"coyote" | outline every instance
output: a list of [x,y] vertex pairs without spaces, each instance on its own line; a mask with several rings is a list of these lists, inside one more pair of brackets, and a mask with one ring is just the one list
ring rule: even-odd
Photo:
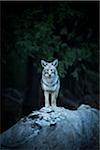
[[51,106],[57,106],[56,105],[56,101],[59,91],[60,86],[60,82],[58,74],[56,67],[58,66],[58,61],[57,59],[52,62],[47,62],[43,60],[41,60],[41,64],[43,68],[42,73],[41,85],[44,92],[45,102],[45,107],[46,107],[50,106],[50,100],[49,102],[50,96],[51,94]]

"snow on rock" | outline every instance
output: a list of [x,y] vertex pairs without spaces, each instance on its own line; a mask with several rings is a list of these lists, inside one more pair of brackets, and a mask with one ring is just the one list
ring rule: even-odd
[[8,130],[1,134],[1,140],[2,148],[6,148],[9,150],[10,148],[17,149],[47,150],[81,150],[86,148],[86,146],[90,146],[92,150],[93,146],[94,145],[98,146],[98,121],[99,111],[87,105],[82,105],[76,110],[69,110],[62,107],[44,107],[42,108],[38,111],[34,111],[27,117],[22,118],[19,122],[9,129]]

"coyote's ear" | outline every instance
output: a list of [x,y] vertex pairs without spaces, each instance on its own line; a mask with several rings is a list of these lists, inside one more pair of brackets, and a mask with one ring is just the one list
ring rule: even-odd
[[41,64],[43,68],[44,67],[47,65],[47,62],[43,60],[41,60]]
[[58,65],[58,59],[57,59],[53,61],[52,63],[56,68]]

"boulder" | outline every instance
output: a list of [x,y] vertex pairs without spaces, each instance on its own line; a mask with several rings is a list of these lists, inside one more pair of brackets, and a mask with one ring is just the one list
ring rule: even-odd
[[66,109],[62,107],[44,107],[37,111],[33,111],[29,116],[22,118],[13,126],[1,134],[1,148],[8,149],[8,150],[13,149],[23,149],[42,150],[83,150],[83,149],[87,150],[91,149],[92,150],[97,150],[99,149],[98,144],[99,135],[98,137],[99,123],[98,124],[99,119],[99,111],[96,109],[92,108],[88,105],[82,105],[76,110],[72,110]]

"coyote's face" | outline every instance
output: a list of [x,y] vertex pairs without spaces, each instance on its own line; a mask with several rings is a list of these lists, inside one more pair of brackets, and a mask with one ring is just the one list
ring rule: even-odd
[[46,62],[43,60],[41,60],[41,64],[43,68],[42,75],[43,76],[45,76],[43,77],[50,79],[48,78],[53,78],[57,76],[57,71],[56,67],[58,66],[58,60],[56,60],[50,63]]

